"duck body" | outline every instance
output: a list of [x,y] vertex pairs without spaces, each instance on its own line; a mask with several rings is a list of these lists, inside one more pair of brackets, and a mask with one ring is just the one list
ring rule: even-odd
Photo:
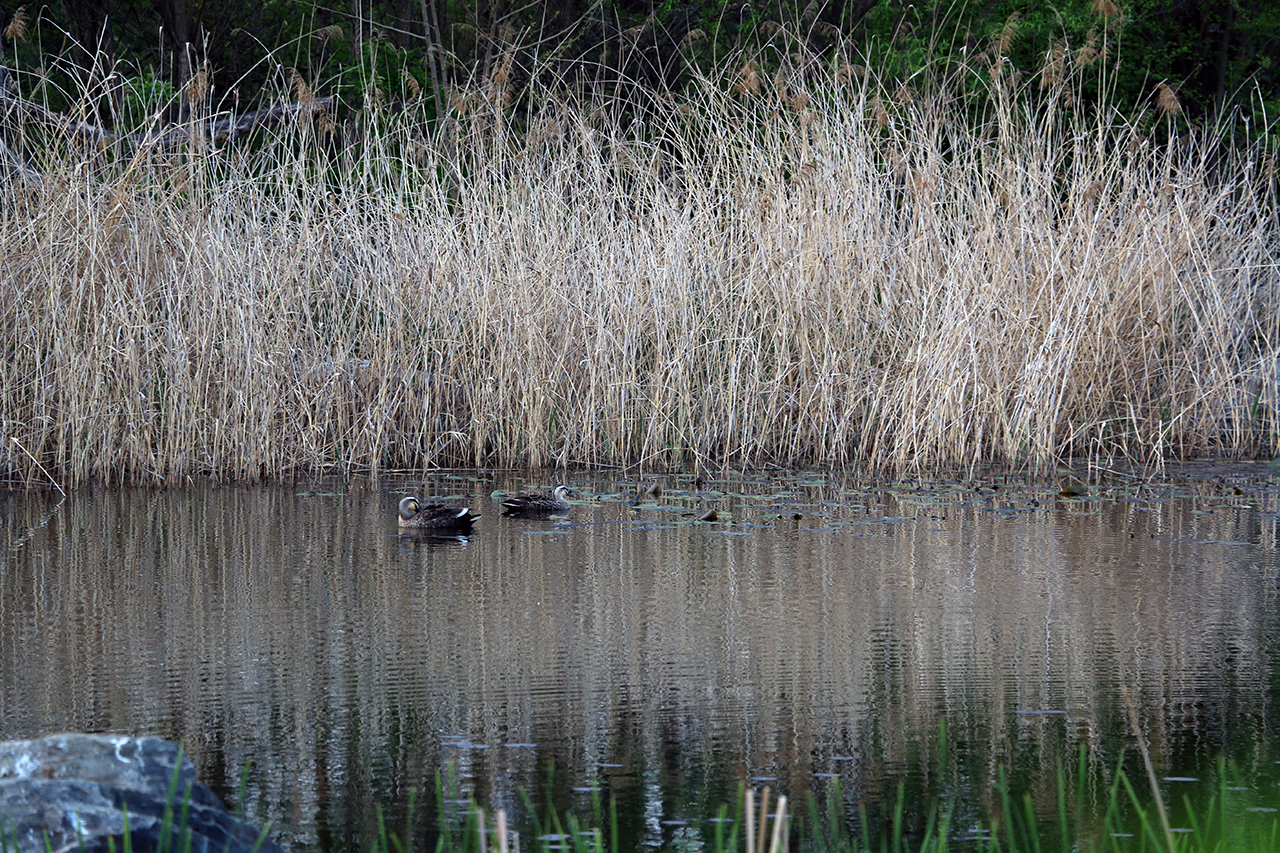
[[569,489],[563,485],[557,485],[550,492],[532,491],[522,492],[502,500],[502,512],[503,516],[542,515],[563,512],[570,509],[571,505],[565,497]]
[[642,481],[638,483],[635,496],[631,502],[631,507],[638,507],[650,500],[656,500],[660,498],[662,494],[662,488],[660,483],[656,480],[649,483]]
[[399,503],[399,526],[403,529],[412,529],[446,531],[452,533],[464,533],[470,531],[474,522],[482,516],[471,513],[470,508],[433,503],[423,504],[414,495],[402,499]]

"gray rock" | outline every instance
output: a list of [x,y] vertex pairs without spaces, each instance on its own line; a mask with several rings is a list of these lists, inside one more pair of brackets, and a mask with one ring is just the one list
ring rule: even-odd
[[[189,831],[191,853],[282,853],[281,848],[256,829],[231,815],[210,790],[197,782],[194,765],[182,757],[171,800],[170,790],[179,756],[178,747],[161,739],[106,735],[60,734],[35,740],[0,742],[0,850],[63,853],[105,853],[113,842],[116,851],[123,850],[126,811],[132,851],[139,853],[158,850],[162,845],[169,850],[183,850],[187,842],[177,833]],[[167,829],[164,820],[165,807],[172,804],[172,817]]]

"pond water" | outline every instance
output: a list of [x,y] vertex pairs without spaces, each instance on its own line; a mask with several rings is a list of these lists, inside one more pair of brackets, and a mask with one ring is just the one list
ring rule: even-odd
[[[1166,472],[1156,483],[1114,473],[1076,495],[1008,479],[870,485],[819,473],[663,479],[664,491],[634,507],[637,480],[591,474],[567,477],[578,502],[565,518],[501,519],[494,491],[550,484],[504,473],[452,472],[359,485],[192,486],[178,490],[116,489],[0,492],[0,740],[72,730],[155,734],[183,744],[207,785],[232,801],[248,764],[242,809],[289,850],[359,850],[372,848],[380,809],[393,829],[404,821],[411,788],[419,792],[414,835],[431,832],[436,773],[453,774],[458,795],[520,815],[520,790],[586,809],[598,790],[619,803],[621,829],[633,850],[696,845],[700,822],[733,801],[744,781],[798,798],[841,782],[838,808],[853,821],[888,807],[902,783],[911,807],[942,795],[962,827],[987,812],[1001,767],[1051,813],[1057,762],[1111,765],[1136,744],[1128,710],[1132,705],[1158,772],[1173,779],[1210,776],[1220,755],[1257,773],[1275,773],[1280,637],[1277,468],[1262,465]],[[398,498],[411,493],[468,503],[484,516],[466,540],[401,535],[395,522]],[[712,506],[720,521],[694,520]]]

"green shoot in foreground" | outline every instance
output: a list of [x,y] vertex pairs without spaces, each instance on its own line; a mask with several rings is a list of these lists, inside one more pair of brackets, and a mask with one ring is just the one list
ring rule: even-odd
[[[1264,794],[1227,782],[1230,777],[1220,762],[1216,782],[1182,798],[1174,818],[1157,795],[1149,799],[1118,769],[1096,799],[1091,797],[1082,757],[1077,784],[1073,789],[1060,769],[1056,777],[1056,800],[1049,814],[1028,795],[1016,796],[1001,774],[994,800],[996,812],[973,824],[957,825],[947,804],[935,803],[924,809],[907,802],[902,785],[882,820],[870,820],[864,806],[856,816],[843,813],[841,785],[835,779],[821,797],[811,792],[803,814],[793,814],[787,796],[772,797],[769,789],[744,789],[733,814],[726,805],[700,825],[687,825],[683,835],[663,839],[662,849],[709,851],[713,853],[782,853],[789,850],[836,853],[938,853],[952,849],[980,853],[1041,853],[1052,850],[1100,853],[1271,853],[1280,848],[1280,804],[1272,790]],[[440,853],[522,853],[567,850],[576,853],[621,853],[637,848],[636,840],[622,837],[616,800],[604,807],[597,788],[587,822],[573,813],[538,807],[524,794],[522,828],[513,828],[505,809],[491,815],[475,803],[454,810],[456,787],[436,777],[438,815],[451,815],[420,840],[410,831],[403,839],[386,827],[379,810],[377,834],[369,846],[374,853],[408,853],[415,849]],[[192,838],[186,827],[187,803],[165,813],[160,852],[190,849]],[[19,853],[20,844],[0,821],[0,853]],[[414,825],[415,794],[411,791],[405,822]],[[120,850],[133,849],[127,819]]]
[[[769,787],[759,792],[744,788],[734,815],[726,805],[700,826],[689,826],[683,835],[664,839],[663,849],[773,853],[790,850],[824,853],[935,853],[952,849],[982,853],[1040,853],[1051,850],[1103,853],[1192,853],[1271,853],[1280,848],[1280,804],[1273,792],[1262,795],[1228,783],[1229,775],[1220,763],[1217,781],[1183,798],[1172,812],[1164,808],[1161,797],[1144,797],[1145,790],[1134,786],[1122,769],[1093,798],[1083,775],[1073,789],[1062,772],[1057,773],[1055,802],[1049,814],[1028,795],[1014,795],[1002,775],[995,794],[996,813],[974,824],[957,825],[945,803],[917,809],[907,802],[902,787],[882,820],[870,819],[865,809],[852,816],[842,812],[843,796],[837,779],[821,798],[811,793],[802,814],[793,814],[786,796],[771,797]],[[603,808],[597,791],[590,817],[585,823],[574,814],[536,808],[526,796],[525,831],[514,830],[504,809],[490,815],[475,803],[439,827],[433,845],[437,853],[472,853],[569,850],[578,853],[621,853],[637,848],[636,840],[620,837],[617,802]],[[415,845],[401,840],[382,825],[376,853],[406,853]],[[1269,805],[1259,805],[1259,795],[1272,797]],[[437,804],[444,815],[444,793]]]

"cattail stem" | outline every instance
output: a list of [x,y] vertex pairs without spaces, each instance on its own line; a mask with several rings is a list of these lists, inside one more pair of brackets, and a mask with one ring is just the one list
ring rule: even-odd
[[770,849],[770,853],[780,853],[784,848],[786,835],[784,831],[787,815],[787,798],[784,794],[778,798],[777,812],[774,818],[774,823]]

